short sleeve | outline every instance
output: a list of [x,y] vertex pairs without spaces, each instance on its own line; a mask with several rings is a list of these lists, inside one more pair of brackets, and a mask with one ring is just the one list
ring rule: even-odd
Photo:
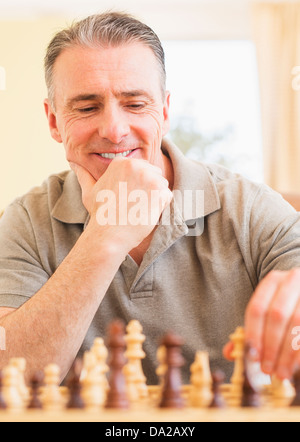
[[256,269],[258,281],[262,279],[272,270],[289,270],[293,268],[300,267],[300,214],[276,192],[266,186],[262,186],[256,197],[251,211],[250,226],[250,243],[252,258]]
[[0,220],[0,306],[5,307],[18,308],[23,304],[31,297],[40,290],[50,277],[41,264],[41,260],[39,255],[34,232],[29,216],[26,210],[20,202],[16,201],[7,208]]

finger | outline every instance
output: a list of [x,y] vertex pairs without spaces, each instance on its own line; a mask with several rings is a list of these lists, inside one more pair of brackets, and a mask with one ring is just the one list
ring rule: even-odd
[[282,379],[290,379],[294,372],[295,367],[299,364],[300,360],[300,301],[299,301],[296,308],[293,316],[289,324],[286,334],[283,346],[282,345],[281,353],[276,366],[275,371],[278,377]]
[[162,203],[163,210],[170,205],[173,199],[173,193],[167,188],[160,192],[160,196]]
[[261,359],[263,351],[263,342],[265,323],[266,316],[268,312],[270,304],[277,289],[279,283],[285,278],[285,272],[274,271],[270,273],[260,283],[255,291],[246,311],[245,322],[245,333],[246,341],[253,349],[254,347],[260,359]]
[[235,359],[232,357],[232,353],[234,350],[234,346],[233,342],[230,342],[226,344],[223,350],[223,352],[224,358],[228,360],[228,361],[232,361]]
[[92,175],[88,172],[88,170],[81,166],[77,164],[73,163],[69,163],[71,168],[74,172],[75,173],[82,188],[89,189],[93,188],[96,183],[96,181]]
[[[291,318],[293,318],[299,299],[299,280],[300,272],[294,270],[287,273],[285,278],[280,282],[278,287],[270,304],[265,323],[263,350],[262,361],[262,368],[265,373],[269,374],[273,373],[278,359],[285,341],[287,338],[288,344],[284,351],[291,354],[291,339],[287,332]],[[283,357],[286,358],[287,354]]]
[[88,171],[88,170],[81,166],[77,164],[73,163],[69,163],[71,168],[74,172],[76,174],[77,178],[82,190],[82,198],[84,206],[85,206],[89,213],[91,212],[91,201],[90,201],[93,189],[97,181],[94,178]]
[[146,160],[142,159],[134,159],[123,157],[116,157],[113,161],[113,162],[120,161],[129,161],[136,164],[138,168],[143,167],[154,172],[155,172],[160,175],[163,175],[163,172],[161,168],[160,167],[153,164]]

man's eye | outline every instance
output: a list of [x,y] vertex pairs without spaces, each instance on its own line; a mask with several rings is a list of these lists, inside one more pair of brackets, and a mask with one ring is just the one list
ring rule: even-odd
[[138,110],[138,109],[142,109],[144,106],[145,105],[141,103],[139,104],[131,104],[127,106],[129,109]]
[[95,111],[97,108],[95,107],[90,107],[86,108],[79,109],[77,110],[81,113],[87,113]]

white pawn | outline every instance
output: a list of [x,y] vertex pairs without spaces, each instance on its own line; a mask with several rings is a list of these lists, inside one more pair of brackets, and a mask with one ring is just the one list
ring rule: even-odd
[[82,382],[82,397],[85,404],[85,408],[91,411],[98,410],[105,403],[106,397],[106,385],[103,381],[103,378],[99,364],[97,364],[97,360],[94,353],[90,352],[86,352],[84,356],[84,363],[86,374]]
[[50,364],[45,368],[44,372],[45,376],[44,380],[45,386],[43,389],[42,400],[43,404],[43,408],[47,411],[58,411],[62,410],[64,404],[64,400],[62,395],[60,391],[60,370],[59,366],[54,364]]
[[276,375],[272,375],[272,395],[273,401],[275,406],[281,406],[288,405],[289,401],[295,397],[295,389],[291,383],[288,379],[280,380]]
[[24,406],[28,406],[27,405],[30,399],[30,394],[29,390],[26,385],[25,381],[26,361],[24,358],[13,358],[9,361],[9,365],[15,367],[18,371],[18,389],[21,396],[23,400]]
[[163,387],[165,376],[167,371],[166,354],[166,349],[164,345],[163,345],[159,347],[157,351],[157,359],[159,364],[156,370],[156,373],[159,379],[160,388],[161,387]]
[[97,363],[98,366],[102,377],[102,384],[108,392],[109,386],[108,381],[106,375],[106,374],[109,370],[109,368],[106,362],[107,362],[108,355],[108,351],[106,347],[102,338],[96,338],[92,347],[91,352],[95,355]]
[[24,409],[24,405],[23,400],[19,391],[19,385],[18,387],[19,379],[19,373],[17,368],[13,366],[9,365],[4,368],[3,373],[3,394],[4,400],[7,406],[8,411],[15,412],[19,412]]
[[142,361],[146,355],[142,347],[146,337],[142,333],[142,326],[138,321],[132,320],[127,327],[127,335],[124,337],[127,344],[127,349],[124,356],[128,359],[128,363],[124,366],[124,372],[126,379],[127,389],[129,400],[135,402],[148,396],[148,389],[146,383],[146,378],[143,372],[142,365]]
[[196,353],[195,361],[191,367],[191,379],[190,402],[191,406],[197,408],[208,407],[211,402],[213,398],[212,389],[212,378],[210,369],[209,358],[209,354],[206,352],[200,352],[200,351]]

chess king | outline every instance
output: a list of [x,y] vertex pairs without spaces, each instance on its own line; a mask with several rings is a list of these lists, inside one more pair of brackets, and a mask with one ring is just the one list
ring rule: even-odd
[[[300,215],[276,193],[264,185],[255,184],[216,165],[208,165],[188,160],[167,137],[170,125],[170,93],[167,89],[164,52],[159,37],[146,25],[124,13],[107,13],[89,17],[58,33],[49,44],[44,61],[48,94],[44,104],[51,137],[64,147],[70,170],[51,176],[40,186],[14,201],[5,211],[0,223],[0,325],[6,332],[6,351],[0,352],[0,366],[4,367],[13,356],[25,357],[27,361],[27,377],[53,363],[59,364],[62,379],[66,376],[75,358],[90,349],[96,337],[104,337],[109,324],[117,317],[127,322],[134,318],[141,323],[146,337],[144,348],[146,355],[143,366],[149,384],[156,383],[156,355],[160,337],[170,329],[184,340],[183,354],[186,364],[183,369],[183,380],[188,383],[189,369],[197,351],[209,352],[212,369],[222,369],[230,379],[233,364],[223,358],[223,350],[228,358],[232,349],[226,345],[228,337],[238,326],[245,325],[246,340],[254,347],[266,373],[275,373],[281,378],[290,377],[299,360],[299,352],[292,348],[292,330],[300,324]],[[97,218],[102,202],[97,200],[100,191],[110,191],[116,196],[117,206],[128,212],[131,206],[118,194],[120,182],[126,183],[129,195],[139,191],[150,196],[153,190],[159,194],[151,208],[151,223],[122,223],[99,225]],[[204,193],[204,206],[199,210],[196,205],[186,217],[176,198],[176,191],[198,191]],[[202,219],[204,228],[200,235],[189,235],[189,226]],[[171,213],[175,223],[161,222],[166,212]],[[138,210],[150,209],[141,203]]]

